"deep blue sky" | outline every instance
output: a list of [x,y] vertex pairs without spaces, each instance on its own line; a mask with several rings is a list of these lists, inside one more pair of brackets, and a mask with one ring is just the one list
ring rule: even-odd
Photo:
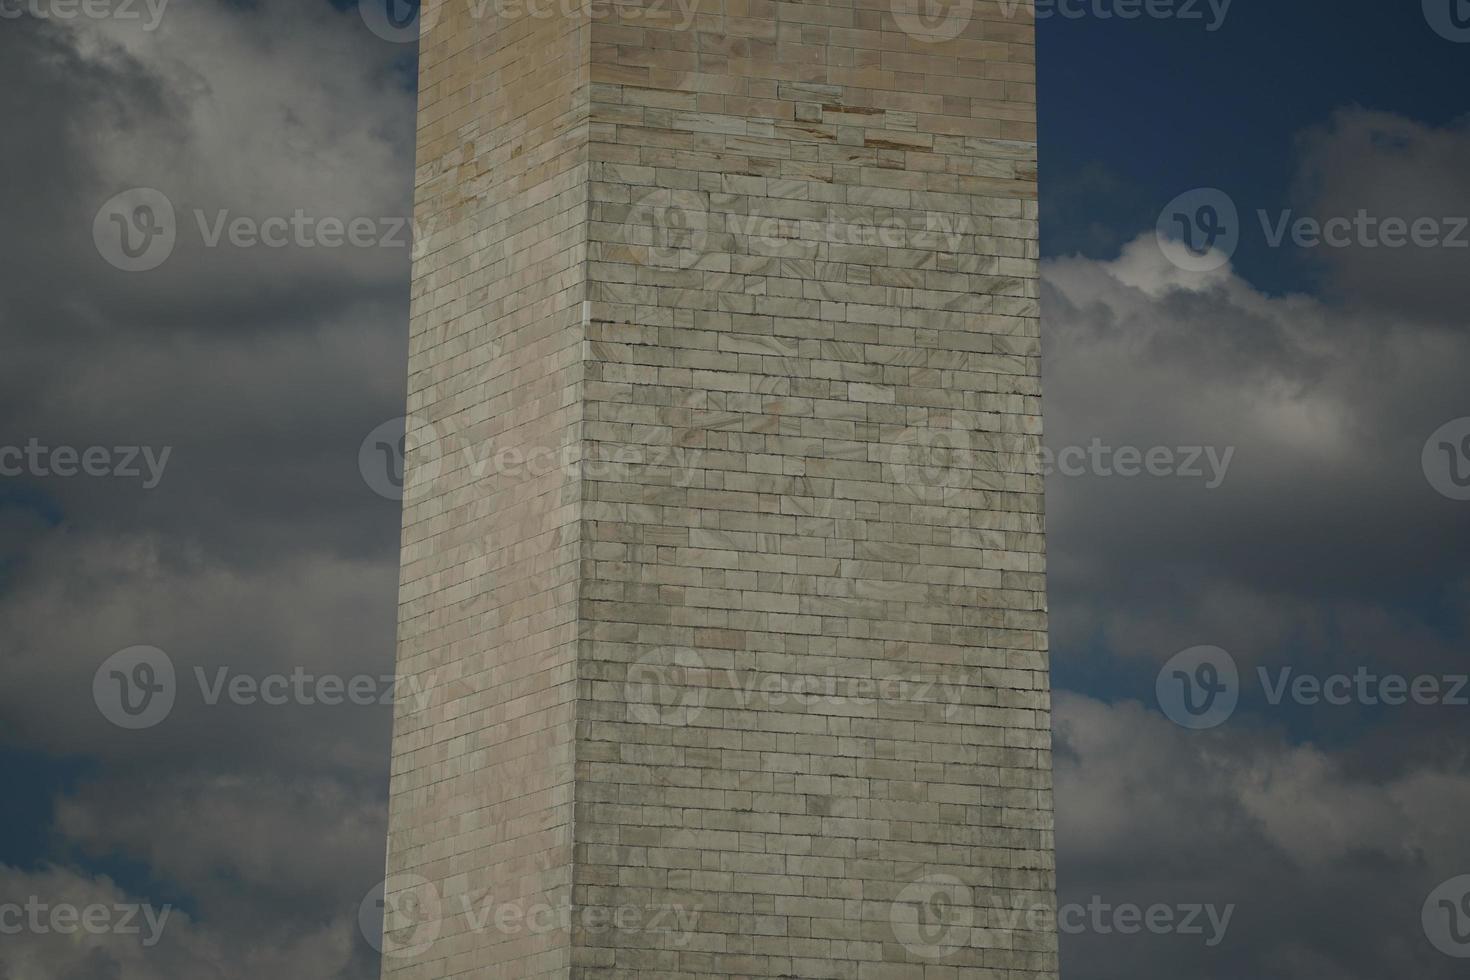
[[[1438,127],[1459,118],[1470,108],[1470,44],[1452,43],[1432,31],[1417,0],[1288,0],[1235,0],[1218,31],[1206,32],[1206,21],[1066,19],[1057,15],[1038,21],[1038,85],[1043,218],[1042,251],[1049,256],[1079,252],[1095,258],[1112,258],[1118,243],[1153,225],[1159,211],[1175,194],[1199,186],[1217,186],[1231,194],[1245,216],[1288,206],[1294,136],[1305,128],[1324,123],[1334,109],[1352,105],[1395,112]],[[1308,286],[1307,270],[1284,252],[1262,248],[1259,235],[1247,234],[1236,257],[1236,268],[1257,286],[1274,292]]]

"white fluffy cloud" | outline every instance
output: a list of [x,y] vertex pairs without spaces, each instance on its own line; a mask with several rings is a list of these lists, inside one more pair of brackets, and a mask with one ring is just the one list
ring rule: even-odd
[[1333,629],[1338,618],[1402,600],[1400,566],[1410,561],[1437,592],[1463,579],[1464,522],[1454,520],[1456,502],[1438,496],[1424,475],[1419,458],[1424,441],[1440,424],[1470,410],[1462,400],[1464,368],[1470,364],[1470,335],[1446,329],[1448,318],[1428,321],[1294,295],[1266,296],[1226,267],[1209,276],[1181,278],[1148,235],[1131,242],[1115,262],[1060,258],[1044,265],[1046,441],[1055,450],[1099,440],[1112,447],[1211,447],[1230,463],[1217,487],[1182,477],[1054,476],[1047,485],[1054,591],[1068,597],[1055,617],[1062,645],[1081,644],[1101,630],[1118,653],[1164,658],[1184,647],[1205,642],[1229,646],[1252,663],[1283,646]]

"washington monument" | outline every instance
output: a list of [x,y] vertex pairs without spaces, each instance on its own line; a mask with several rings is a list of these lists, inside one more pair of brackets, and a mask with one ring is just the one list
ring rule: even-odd
[[938,9],[915,0],[489,3],[441,0],[422,19],[415,203],[419,238],[413,275],[397,669],[424,695],[397,705],[393,752],[383,975],[392,978],[833,978],[837,980],[1045,980],[1058,972],[1053,918],[1055,897],[1040,409],[1034,23],[1027,6],[958,0]]

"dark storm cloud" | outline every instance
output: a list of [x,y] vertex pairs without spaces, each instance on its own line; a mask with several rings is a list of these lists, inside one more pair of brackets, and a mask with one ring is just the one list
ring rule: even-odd
[[1382,782],[1353,776],[1328,753],[1262,732],[1187,732],[1137,704],[1107,704],[1063,694],[1057,704],[1058,843],[1062,902],[1085,906],[1097,895],[1113,903],[1235,906],[1224,939],[1212,947],[1195,935],[1102,935],[1091,929],[1063,936],[1063,975],[1098,977],[1186,975],[1211,980],[1248,976],[1367,979],[1407,974],[1446,979],[1459,975],[1458,963],[1429,946],[1418,922],[1423,901],[1436,884],[1470,863],[1470,849],[1454,828],[1470,799],[1470,779],[1423,763]]
[[[33,921],[27,911],[28,928],[20,937],[8,937],[0,961],[16,976],[109,976],[109,970],[137,980],[176,980],[181,977],[255,977],[265,975],[346,978],[375,973],[348,941],[353,915],[345,915],[324,926],[294,923],[281,916],[272,926],[253,922],[222,923],[226,928],[210,932],[183,910],[165,901],[123,891],[107,876],[85,877],[59,867],[28,874],[0,865],[0,891],[23,907],[34,906],[38,911]],[[65,932],[52,927],[51,910],[63,907],[79,911],[94,907],[104,908],[107,928],[97,934],[78,928]],[[30,927],[30,921],[42,924],[40,929]]]
[[[1355,223],[1352,231],[1337,230],[1341,248],[1329,244],[1312,247],[1311,256],[1325,268],[1332,288],[1351,301],[1385,311],[1447,321],[1446,325],[1462,331],[1470,326],[1463,312],[1470,299],[1470,180],[1470,118],[1439,128],[1386,112],[1349,107],[1303,134],[1299,142],[1300,164],[1294,196],[1301,214],[1322,222],[1349,217]],[[1410,233],[1385,234],[1384,222],[1396,219],[1410,226]],[[1412,231],[1415,222],[1423,222],[1417,242]]]
[[[351,912],[381,876],[384,832],[381,794],[377,785],[351,785],[333,776],[312,776],[301,772],[221,774],[219,765],[186,773],[171,765],[159,773],[114,771],[106,781],[89,785],[58,807],[57,828],[84,855],[96,858],[119,853],[146,864],[161,881],[186,883],[191,908],[202,923],[230,923],[232,932],[241,936],[278,930],[291,921],[317,928],[328,928],[341,916]],[[219,828],[229,828],[229,838],[222,841]],[[137,785],[147,785],[149,793],[139,796]]]
[[[370,678],[379,692],[391,671],[398,512],[362,482],[356,448],[367,431],[402,411],[409,234],[397,246],[279,247],[206,242],[220,218],[402,219],[412,184],[412,99],[391,67],[399,52],[374,40],[353,14],[297,3],[248,11],[226,4],[173,5],[153,34],[108,21],[60,25],[8,20],[0,34],[0,71],[11,134],[0,146],[0,166],[31,178],[0,187],[0,206],[14,229],[0,273],[0,320],[11,343],[0,369],[1,444],[170,450],[155,488],[138,479],[26,474],[0,486],[0,523],[8,588],[0,599],[7,744],[105,763],[56,804],[54,857],[69,866],[45,872],[3,871],[4,892],[141,902],[152,881],[190,901],[153,949],[121,937],[8,936],[0,961],[19,975],[164,977],[286,975],[362,978],[376,973],[374,955],[357,930],[357,904],[381,873],[390,706],[232,696],[220,684],[282,681]],[[161,189],[177,209],[177,244],[160,267],[139,273],[114,269],[93,239],[94,216],[111,195],[138,185]],[[112,652],[141,643],[165,651],[177,669],[178,696],[167,718],[147,730],[124,731],[105,719],[94,698],[93,677]],[[118,886],[91,869],[118,861],[144,871]]]
[[[395,52],[376,42],[355,17],[305,5],[279,5],[268,17],[214,5],[171,8],[154,34],[127,24],[83,24],[75,30],[29,20],[9,21],[0,36],[7,116],[17,137],[0,146],[5,172],[30,176],[0,190],[10,222],[0,312],[12,348],[0,368],[1,443],[171,449],[165,477],[154,490],[123,480],[46,479],[31,488],[76,523],[175,530],[242,560],[294,545],[305,527],[328,548],[381,556],[397,537],[390,505],[368,491],[356,469],[356,443],[382,420],[401,414],[410,230],[405,224],[411,180],[412,99],[390,67]],[[93,239],[94,216],[109,197],[138,185],[160,189],[175,202],[179,239],[159,268],[131,273],[111,267]],[[296,222],[308,238],[286,246],[207,244],[205,235],[240,218]],[[373,221],[385,240],[365,245],[322,246],[319,219]]]
[[76,48],[72,32],[33,19],[7,20],[0,34],[0,106],[11,134],[0,146],[0,161],[9,177],[1,191],[6,217],[5,235],[0,236],[4,289],[0,293],[0,320],[9,339],[0,396],[5,418],[36,401],[46,378],[73,348],[105,338],[104,325],[79,316],[72,297],[97,293],[89,234],[96,208],[89,192],[99,183],[96,154],[107,133],[122,128],[157,136],[168,129],[169,94],[136,61],[113,49],[96,57],[84,57]]

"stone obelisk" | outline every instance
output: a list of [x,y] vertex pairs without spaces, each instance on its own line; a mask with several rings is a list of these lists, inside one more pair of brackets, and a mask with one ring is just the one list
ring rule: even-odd
[[413,692],[395,712],[383,971],[390,978],[853,978],[857,980],[1023,980],[1056,976],[1049,698],[1040,435],[1034,23],[1027,3],[731,0],[440,0],[427,6],[421,41],[416,213],[398,660]]

